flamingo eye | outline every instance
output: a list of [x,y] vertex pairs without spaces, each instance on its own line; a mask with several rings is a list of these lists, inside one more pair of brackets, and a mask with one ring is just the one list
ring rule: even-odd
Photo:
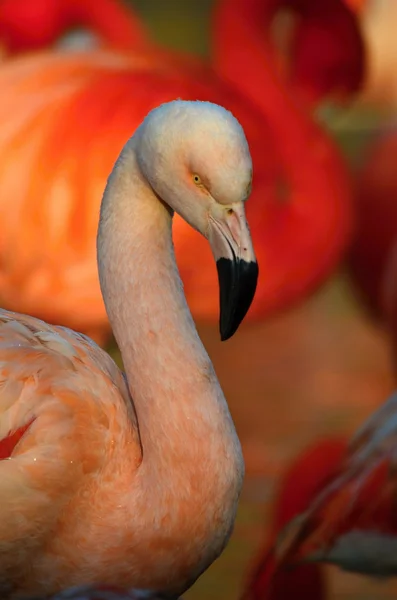
[[193,182],[198,186],[202,185],[202,181],[199,175],[197,174],[193,174],[192,179],[193,177]]

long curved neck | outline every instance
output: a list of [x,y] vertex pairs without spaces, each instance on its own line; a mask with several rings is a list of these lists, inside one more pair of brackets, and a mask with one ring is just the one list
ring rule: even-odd
[[240,487],[243,468],[240,446],[226,402],[210,360],[200,340],[185,299],[175,260],[172,239],[172,218],[169,210],[157,197],[144,179],[137,164],[133,139],[123,152],[109,180],[103,199],[98,237],[98,261],[101,285],[106,307],[114,334],[121,351],[129,387],[137,413],[143,452],[143,468],[157,472],[159,466],[169,479],[170,472],[166,465],[174,465],[178,459],[177,471],[184,474],[185,479],[196,476],[201,466],[205,465],[204,479],[208,479],[211,468],[218,478],[220,469],[225,469],[234,484]]
[[[219,0],[214,13],[213,25],[214,29],[213,43],[214,65],[220,75],[229,81],[258,108],[273,134],[273,140],[289,186],[301,189],[306,185],[306,190],[311,188],[313,176],[312,163],[318,164],[316,145],[318,141],[318,129],[305,112],[297,106],[283,84],[272,63],[270,51],[264,43],[256,22],[260,15],[260,0]],[[302,167],[303,163],[310,165],[308,169]],[[270,4],[263,3],[268,10]],[[326,155],[330,154],[327,144]],[[306,154],[302,152],[302,148],[306,148]],[[333,146],[330,153],[333,155]]]
[[149,43],[149,36],[142,22],[136,14],[129,8],[119,1],[111,0],[69,0],[64,3],[65,18],[70,26],[86,26],[99,35],[103,42],[114,48],[122,50],[133,50],[141,48]]
[[257,22],[262,20],[264,11],[270,10],[272,2],[261,2],[257,0],[219,0],[214,13],[213,24],[213,44],[214,66],[221,76],[228,80],[258,107],[273,130],[280,154],[285,160],[289,170],[299,168],[302,149],[307,143],[308,136],[313,137],[313,126],[304,112],[299,110],[285,88],[273,65],[271,48],[264,40]]

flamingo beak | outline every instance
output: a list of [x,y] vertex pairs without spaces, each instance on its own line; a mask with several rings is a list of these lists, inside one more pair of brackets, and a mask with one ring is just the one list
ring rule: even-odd
[[222,342],[229,339],[237,330],[249,309],[255,294],[258,277],[258,267],[246,218],[243,201],[226,206],[218,204],[214,205],[209,216],[209,230],[208,237],[217,267],[220,292],[220,333]]

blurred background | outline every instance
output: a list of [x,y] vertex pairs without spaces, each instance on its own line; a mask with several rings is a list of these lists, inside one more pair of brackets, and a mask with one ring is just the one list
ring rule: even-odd
[[[334,435],[349,436],[381,404],[395,387],[395,343],[397,332],[397,261],[393,249],[397,240],[397,43],[397,2],[393,0],[239,0],[124,0],[119,16],[116,1],[0,0],[0,37],[3,57],[0,67],[0,305],[85,331],[96,338],[120,364],[118,352],[109,332],[97,286],[94,247],[97,212],[104,182],[121,145],[152,106],[174,97],[211,99],[231,108],[246,129],[254,160],[254,186],[249,215],[260,266],[259,298],[236,336],[225,344],[219,343],[216,271],[207,253],[197,267],[196,255],[200,242],[178,222],[175,229],[177,253],[188,297],[201,336],[212,359],[226,395],[244,451],[246,479],[235,531],[226,551],[185,596],[187,600],[239,598],[253,560],[271,528],[273,503],[280,478],[290,461],[310,443]],[[391,598],[397,593],[397,584],[374,582],[327,567],[331,597],[348,599]],[[137,23],[118,35],[128,18],[123,11],[130,11]]]

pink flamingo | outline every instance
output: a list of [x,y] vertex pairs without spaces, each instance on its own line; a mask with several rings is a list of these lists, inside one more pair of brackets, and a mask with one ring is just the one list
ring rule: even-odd
[[209,240],[218,270],[220,289],[220,331],[223,341],[233,335],[247,311],[255,293],[258,270],[243,206],[251,190],[252,164],[247,141],[239,122],[224,108],[207,102],[174,101],[152,110],[124,147],[109,177],[101,205],[97,244],[99,277],[107,312],[123,357],[125,378],[108,355],[87,337],[63,327],[52,326],[28,316],[5,311],[0,312],[0,438],[3,451],[0,466],[0,596],[4,599],[54,593],[73,585],[102,584],[161,592],[172,598],[186,590],[221,553],[232,531],[244,472],[240,443],[214,369],[197,333],[185,299],[174,256],[172,238],[172,217],[174,210]]

